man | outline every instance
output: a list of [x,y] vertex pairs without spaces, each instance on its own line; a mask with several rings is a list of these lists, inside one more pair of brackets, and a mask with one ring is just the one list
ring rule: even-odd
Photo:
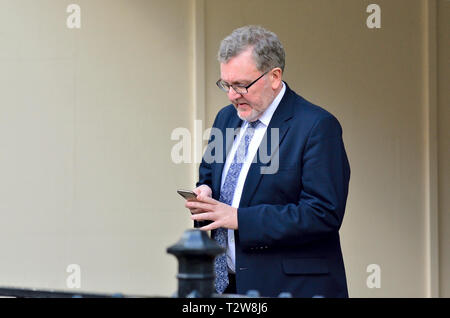
[[[346,279],[338,232],[342,222],[347,198],[350,170],[342,138],[341,126],[335,117],[325,110],[308,102],[293,91],[282,80],[285,63],[285,55],[283,47],[275,34],[261,27],[247,26],[236,30],[221,42],[219,57],[221,77],[217,84],[227,95],[232,104],[225,107],[218,113],[213,126],[227,136],[227,129],[240,129],[234,138],[228,138],[224,144],[223,159],[212,162],[204,158],[200,166],[199,182],[195,191],[198,200],[185,202],[195,222],[211,221],[199,229],[211,232],[213,238],[226,249],[227,253],[216,258],[215,268],[217,292],[245,294],[249,290],[258,290],[261,296],[276,297],[283,292],[289,292],[294,297],[348,297]],[[270,160],[264,160],[261,150],[265,143],[270,143],[267,147]],[[220,156],[220,149],[211,149],[214,140],[211,136],[207,150]],[[264,173],[264,168],[275,166],[275,172]],[[276,143],[271,142],[275,133]]]

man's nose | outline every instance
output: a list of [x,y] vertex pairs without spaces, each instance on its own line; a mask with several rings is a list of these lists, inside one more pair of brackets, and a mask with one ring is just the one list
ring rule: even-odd
[[242,94],[237,93],[234,89],[234,88],[230,86],[228,93],[228,96],[229,100],[236,100],[241,97],[242,97]]

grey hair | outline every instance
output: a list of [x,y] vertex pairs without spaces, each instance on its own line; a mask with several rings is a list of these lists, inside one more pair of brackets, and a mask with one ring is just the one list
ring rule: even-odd
[[232,58],[238,55],[251,46],[253,49],[253,56],[257,69],[262,72],[268,71],[273,68],[278,67],[283,71],[285,66],[285,51],[277,35],[274,33],[260,26],[248,25],[234,30],[232,33],[222,40],[218,53],[218,59],[220,63],[226,63]]

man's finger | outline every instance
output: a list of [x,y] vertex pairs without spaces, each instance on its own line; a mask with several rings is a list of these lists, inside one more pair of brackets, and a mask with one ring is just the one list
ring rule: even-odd
[[216,214],[211,212],[205,212],[203,213],[202,213],[191,215],[191,219],[195,221],[206,221],[204,220],[215,221],[216,219]]
[[205,211],[201,209],[190,209],[190,212],[193,214],[195,214],[207,212],[208,211]]
[[220,227],[217,223],[218,222],[214,222],[212,223],[211,223],[207,225],[200,228],[199,229],[203,231],[207,231],[214,230]]
[[213,211],[213,207],[211,204],[195,201],[196,202],[192,201],[190,202],[186,202],[186,207],[190,209],[201,209],[205,211]]
[[210,197],[203,195],[201,195],[197,197],[197,200],[201,202],[207,203],[215,205],[219,203],[220,202]]

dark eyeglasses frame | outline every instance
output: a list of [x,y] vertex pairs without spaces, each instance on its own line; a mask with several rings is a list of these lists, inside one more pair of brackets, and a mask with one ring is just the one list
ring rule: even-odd
[[[232,89],[237,93],[242,95],[248,93],[248,89],[260,79],[265,75],[271,71],[267,71],[265,72],[255,80],[246,86],[241,86],[231,85],[225,82],[220,79],[216,82],[216,85],[223,91],[227,93],[229,92],[230,88],[234,88]],[[245,92],[241,91],[241,90],[245,89]],[[228,89],[226,88],[227,86],[228,88]],[[227,85],[225,86],[222,85]]]

